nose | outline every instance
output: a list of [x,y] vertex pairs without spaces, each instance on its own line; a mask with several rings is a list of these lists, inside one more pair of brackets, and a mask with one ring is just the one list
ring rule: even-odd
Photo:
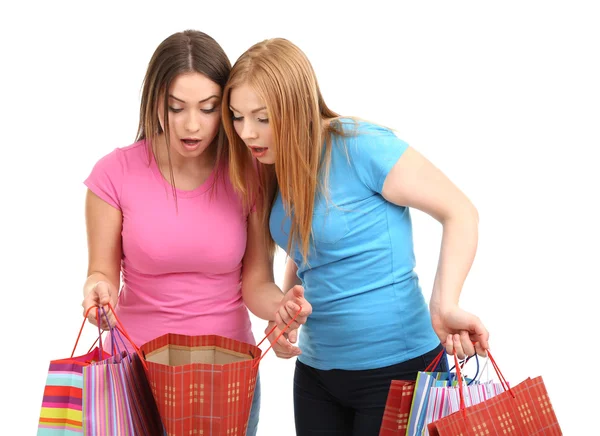
[[257,135],[255,129],[253,128],[251,123],[247,122],[243,122],[243,124],[240,137],[245,141],[252,140],[257,138]]
[[200,120],[199,122],[200,116],[194,111],[190,111],[187,116],[185,120],[184,127],[188,132],[196,132],[199,130],[200,126]]

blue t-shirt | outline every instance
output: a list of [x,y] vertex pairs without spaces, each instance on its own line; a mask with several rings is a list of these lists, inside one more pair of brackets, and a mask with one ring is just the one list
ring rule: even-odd
[[[408,146],[389,130],[370,123],[359,122],[356,134],[346,137],[334,136],[331,147],[331,157],[328,185],[328,199],[318,194],[316,198],[312,226],[313,236],[308,257],[308,264],[304,264],[297,245],[289,256],[296,262],[307,300],[312,304],[313,312],[301,330],[299,344],[304,353],[298,357],[302,363],[321,370],[337,369],[356,370],[379,368],[399,363],[421,355],[437,346],[440,342],[432,328],[429,313],[416,276],[411,221],[408,208],[395,205],[385,200],[381,193],[386,176]],[[291,220],[285,214],[280,195],[275,199],[270,218],[270,231],[277,244],[286,251]],[[355,131],[353,122],[345,119],[345,131]]]

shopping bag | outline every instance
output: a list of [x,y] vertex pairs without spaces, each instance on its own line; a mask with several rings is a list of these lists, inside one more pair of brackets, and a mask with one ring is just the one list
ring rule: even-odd
[[438,372],[420,371],[417,375],[415,383],[415,387],[408,417],[406,436],[421,436],[425,433],[426,425],[426,419],[429,407],[431,403],[431,394],[434,387],[440,386],[444,387],[451,383],[453,374],[449,371],[443,372]]
[[[415,389],[416,380],[392,380],[387,399],[379,435],[382,436],[393,436],[400,435],[404,436],[407,432],[409,417]],[[444,355],[444,350],[442,350],[425,370],[426,373],[433,371],[438,367]]]
[[429,434],[433,436],[454,436],[458,435],[467,436],[492,435],[563,435],[555,414],[542,377],[529,378],[515,386],[511,388],[506,381],[488,349],[488,356],[505,390],[489,399],[469,407],[465,403],[465,394],[458,362],[455,356],[459,386],[460,404],[460,410],[432,423],[428,424]]
[[[459,398],[459,387],[457,380],[456,373],[452,373],[453,367],[450,371],[446,380],[435,380],[428,391],[426,407],[423,408],[419,417],[419,425],[415,434],[422,436],[429,436],[427,424],[436,421],[458,410]],[[467,394],[465,400],[467,406],[475,404],[488,399],[503,391],[503,388],[501,384],[488,381],[481,383],[480,378],[479,357],[476,355],[466,358],[459,366],[466,385],[464,389]],[[477,365],[474,378],[466,378],[463,371],[465,366],[473,357]],[[488,358],[483,369],[487,368],[489,360]]]
[[111,356],[102,349],[102,342],[85,355],[74,357],[81,334],[86,321],[84,318],[70,358],[54,360],[50,362],[42,402],[37,434],[39,436],[64,436],[82,433],[82,403],[83,373],[84,369],[94,362],[106,359]]
[[[85,435],[96,436],[114,435],[125,436],[162,436],[164,432],[158,409],[149,384],[139,348],[130,339],[115,313],[116,325],[109,328],[109,334],[111,338],[112,356],[104,360],[92,363],[83,370],[84,381],[83,394],[83,429]],[[134,351],[129,353],[123,337],[127,338]],[[106,318],[106,313],[101,308],[102,313]]]
[[[167,435],[181,436],[190,434],[220,436],[245,435],[252,404],[258,371],[258,364],[270,347],[263,354],[259,346],[272,333],[274,328],[257,346],[216,335],[192,336],[168,333],[150,341],[140,347],[145,357],[150,382]],[[293,322],[300,311],[298,311],[288,326]]]

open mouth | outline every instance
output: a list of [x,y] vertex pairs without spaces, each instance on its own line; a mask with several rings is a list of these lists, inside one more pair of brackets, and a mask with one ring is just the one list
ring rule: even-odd
[[200,145],[201,141],[200,139],[188,138],[184,138],[186,139],[181,139],[181,141],[185,148],[189,150],[195,150]]
[[252,154],[255,158],[259,158],[264,156],[268,150],[268,147],[261,147],[251,146],[249,147]]

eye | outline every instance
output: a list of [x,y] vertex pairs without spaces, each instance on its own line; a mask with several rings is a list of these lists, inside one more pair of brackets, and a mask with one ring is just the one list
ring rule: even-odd
[[202,112],[206,114],[214,113],[216,109],[216,107],[214,107],[210,109],[201,109],[201,113]]
[[262,123],[268,124],[269,120],[268,118],[258,118],[258,120],[261,124]]
[[180,108],[176,108],[169,106],[169,111],[175,113],[180,113],[183,109]]
[[233,115],[232,114],[231,118],[233,122],[239,121],[243,119],[243,118],[242,116],[238,117],[237,117]]

